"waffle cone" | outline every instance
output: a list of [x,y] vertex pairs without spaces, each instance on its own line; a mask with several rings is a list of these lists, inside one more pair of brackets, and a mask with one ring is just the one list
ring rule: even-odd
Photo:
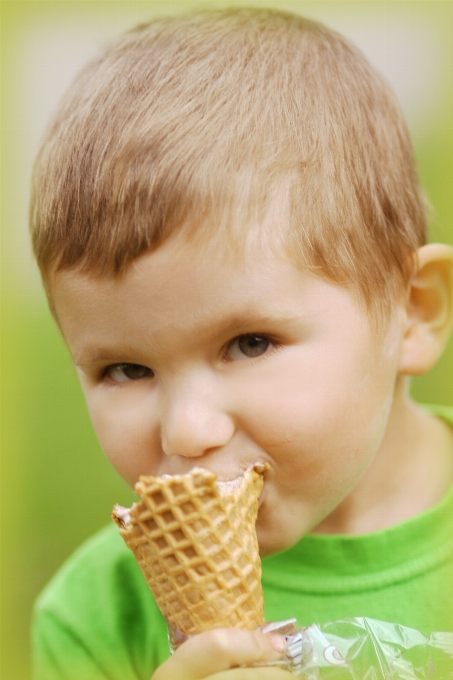
[[264,465],[256,464],[234,483],[221,484],[216,482],[217,474],[202,468],[195,468],[189,474],[159,477],[141,477],[135,488],[142,499],[128,510],[115,505],[113,516],[120,528],[120,534],[133,553],[163,615],[172,631],[177,629],[187,636],[218,627],[235,627],[252,630],[264,623],[261,565],[255,529],[258,507],[258,500],[263,484]]

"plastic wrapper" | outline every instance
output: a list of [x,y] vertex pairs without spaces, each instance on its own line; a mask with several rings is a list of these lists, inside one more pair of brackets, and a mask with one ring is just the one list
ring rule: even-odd
[[364,618],[351,618],[297,629],[295,619],[262,627],[265,632],[275,631],[285,635],[288,645],[286,658],[280,665],[297,676],[309,680],[453,680],[453,633],[437,632],[426,635],[419,631],[401,625]]
[[[453,632],[435,632],[428,635],[416,630],[397,624],[379,621],[367,618],[352,618],[306,627],[299,627],[294,619],[278,622],[269,623],[262,627],[263,632],[277,632],[287,639],[287,650],[285,659],[269,665],[278,666],[305,680],[453,680]],[[177,631],[170,631],[170,642],[173,650],[186,639]]]

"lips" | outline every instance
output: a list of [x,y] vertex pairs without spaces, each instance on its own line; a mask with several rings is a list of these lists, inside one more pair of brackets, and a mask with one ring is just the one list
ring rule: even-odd
[[[224,495],[231,494],[232,492],[240,487],[245,474],[252,469],[264,475],[264,473],[270,469],[269,463],[256,462],[248,466],[244,472],[232,479],[226,480],[221,480],[217,479],[217,485],[221,494]],[[258,510],[264,502],[266,483],[264,480],[263,486],[258,501]]]

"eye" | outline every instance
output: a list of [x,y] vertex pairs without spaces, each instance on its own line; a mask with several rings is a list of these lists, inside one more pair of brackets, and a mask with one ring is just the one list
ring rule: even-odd
[[116,382],[124,382],[143,379],[144,378],[153,377],[153,371],[150,369],[142,365],[130,363],[125,363],[121,364],[116,364],[108,367],[104,373],[105,376]]
[[262,336],[251,334],[239,336],[232,341],[229,346],[227,352],[228,359],[237,360],[243,360],[249,358],[254,358],[262,355],[273,345],[270,339]]

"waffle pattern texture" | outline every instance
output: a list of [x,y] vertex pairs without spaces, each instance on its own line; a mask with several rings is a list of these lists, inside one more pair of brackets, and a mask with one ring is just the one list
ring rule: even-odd
[[247,471],[236,488],[222,494],[215,473],[202,468],[194,468],[189,474],[160,477],[141,477],[135,488],[141,499],[125,514],[124,508],[115,505],[113,517],[127,546],[131,549],[171,630],[177,629],[187,636],[218,627],[235,627],[252,630],[264,623],[261,565],[255,529],[258,507],[258,500],[263,484],[264,466],[257,464]]

